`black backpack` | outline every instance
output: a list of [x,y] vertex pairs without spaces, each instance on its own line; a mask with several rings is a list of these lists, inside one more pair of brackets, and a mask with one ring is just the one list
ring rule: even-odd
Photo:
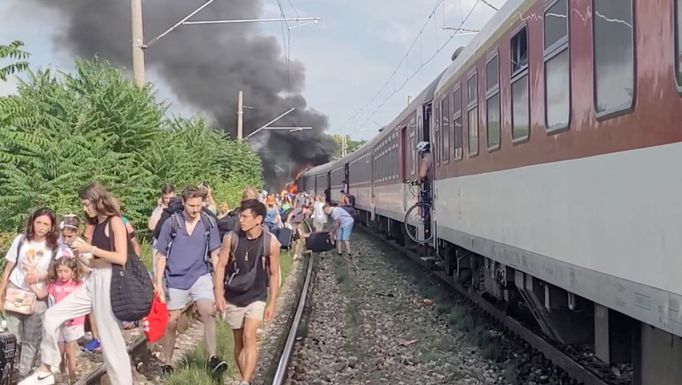
[[357,220],[359,217],[358,212],[351,206],[346,205],[342,206],[337,206],[345,210],[355,220]]
[[[232,212],[222,219],[218,219],[215,213],[204,207],[202,210],[202,215],[206,215],[212,218],[216,224],[220,235],[221,240],[227,232],[232,231],[238,222],[238,216]],[[178,213],[184,210],[184,206],[180,197],[175,197],[171,199],[168,207],[164,209],[158,222],[153,232],[154,239],[158,239],[163,225],[173,214]],[[233,217],[229,216],[233,213]]]
[[224,239],[225,234],[229,233],[229,232],[237,230],[239,222],[239,212],[236,210],[232,210],[225,216],[217,220],[217,226],[220,236],[220,240]]

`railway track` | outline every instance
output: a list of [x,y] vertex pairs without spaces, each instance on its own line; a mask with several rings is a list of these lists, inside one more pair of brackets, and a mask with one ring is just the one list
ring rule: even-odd
[[[127,345],[127,351],[129,355],[133,369],[143,373],[147,371],[150,367],[152,359],[152,353],[144,335],[140,335]],[[75,385],[91,385],[110,384],[105,378],[107,371],[104,363],[100,363],[82,375]],[[182,333],[188,329],[192,321],[192,314],[194,311],[194,307],[190,306],[184,312],[179,323],[178,333]]]
[[307,258],[307,265],[305,269],[305,276],[299,291],[296,293],[295,310],[286,327],[284,337],[279,345],[275,360],[271,364],[268,372],[264,374],[264,384],[281,385],[285,383],[287,378],[287,371],[289,367],[299,335],[300,330],[306,316],[313,283],[313,274],[316,262],[317,255],[311,254],[310,258]]
[[369,229],[363,228],[363,233],[378,241],[380,241],[408,257],[415,262],[428,269],[432,275],[447,286],[452,288],[468,302],[482,311],[505,329],[521,339],[555,365],[560,368],[571,378],[579,383],[587,385],[611,385],[612,383],[591,370],[551,343],[540,336],[517,320],[507,315],[478,293],[468,290],[456,282],[443,271],[433,270],[429,262],[422,260],[421,256],[415,252],[406,248],[392,240],[387,240]]

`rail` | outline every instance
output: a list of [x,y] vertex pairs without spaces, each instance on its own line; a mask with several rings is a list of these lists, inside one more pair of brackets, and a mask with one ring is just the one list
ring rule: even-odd
[[[149,364],[151,360],[151,352],[149,349],[146,337],[142,335],[129,344],[127,346],[127,351],[130,356],[131,361],[139,371],[140,363],[144,366]],[[103,383],[102,378],[108,373],[104,363],[100,363],[88,372],[83,375],[74,385],[94,385]],[[189,327],[194,309],[194,306],[189,306],[184,309],[182,316],[181,317],[186,319],[178,322],[180,324],[185,324]],[[178,328],[178,334],[185,331]]]
[[302,286],[295,314],[292,320],[284,347],[279,359],[272,381],[272,385],[280,385],[284,384],[289,364],[290,363],[298,332],[300,323],[302,319],[310,285],[313,270],[315,254],[311,254],[309,260],[305,279]]

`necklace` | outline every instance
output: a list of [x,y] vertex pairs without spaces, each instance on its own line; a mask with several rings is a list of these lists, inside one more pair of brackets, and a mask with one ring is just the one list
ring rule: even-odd
[[257,243],[258,238],[255,239],[256,242],[248,248],[246,252],[245,253],[245,261],[248,262],[249,260],[249,254],[254,248],[254,247],[258,246],[258,241]]

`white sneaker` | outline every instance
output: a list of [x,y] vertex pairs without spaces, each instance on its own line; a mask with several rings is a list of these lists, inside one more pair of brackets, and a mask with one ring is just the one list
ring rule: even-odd
[[35,372],[18,383],[18,385],[55,385],[55,377],[51,372],[47,373],[35,371]]

